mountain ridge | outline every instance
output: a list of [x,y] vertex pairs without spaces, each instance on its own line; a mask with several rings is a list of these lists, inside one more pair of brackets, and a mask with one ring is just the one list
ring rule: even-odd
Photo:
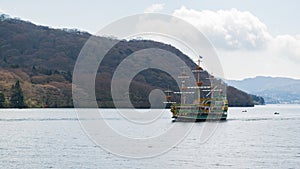
[[[15,84],[20,83],[24,96],[24,104],[28,107],[73,107],[72,92],[72,72],[78,55],[82,47],[91,35],[91,34],[74,29],[70,30],[53,29],[45,26],[38,26],[26,21],[10,18],[0,15],[0,22],[0,92],[5,95],[5,107],[10,107],[11,95],[13,94],[11,89]],[[108,59],[103,63],[101,71],[99,68],[96,80],[96,95],[99,107],[113,107],[113,103],[110,94],[110,82],[114,68],[124,58],[134,52],[142,49],[154,47],[169,51],[177,55],[191,67],[197,66],[190,58],[174,47],[168,44],[147,40],[141,40],[125,41],[121,40],[113,49],[108,52]],[[170,85],[174,91],[179,89],[166,73],[155,70],[149,70],[149,72],[143,72],[137,75],[132,84],[131,88],[139,90],[132,90],[131,98],[135,107],[149,107],[148,94],[152,89],[165,89]],[[242,91],[231,88],[234,94],[230,93],[228,97],[231,106],[254,106],[251,96]],[[104,43],[108,43],[114,39],[99,37]],[[236,100],[233,98],[239,96],[245,100]],[[207,83],[205,79],[208,75],[205,73],[202,80]],[[160,77],[160,81],[155,80],[156,77]],[[151,76],[146,76],[145,73],[150,73]],[[178,100],[178,96],[173,97]]]
[[291,78],[283,77],[258,76],[254,78],[248,78],[241,80],[226,80],[227,83],[237,88],[247,92],[251,94],[253,94],[261,96],[265,98],[266,103],[300,103],[300,80]]

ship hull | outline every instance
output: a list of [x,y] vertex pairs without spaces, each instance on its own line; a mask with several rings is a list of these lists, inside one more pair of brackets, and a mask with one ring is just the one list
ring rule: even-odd
[[227,114],[216,114],[210,113],[212,114],[202,114],[195,116],[187,116],[189,115],[183,116],[173,116],[173,121],[181,121],[185,122],[183,121],[190,122],[196,122],[213,121],[223,121],[227,120]]
[[173,121],[188,121],[192,122],[211,121],[223,121],[227,119],[227,107],[220,107],[213,109],[213,108],[194,106],[190,105],[186,106],[187,105],[183,106],[182,105],[178,106],[173,106],[171,109],[172,114],[173,112]]

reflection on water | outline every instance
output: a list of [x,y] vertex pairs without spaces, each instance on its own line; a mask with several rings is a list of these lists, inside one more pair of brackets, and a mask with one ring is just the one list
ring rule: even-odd
[[[105,151],[93,144],[83,132],[77,119],[75,111],[71,109],[32,109],[28,110],[24,109],[1,109],[0,116],[0,168],[117,168],[209,168],[298,168],[300,165],[300,139],[299,135],[300,121],[300,105],[269,105],[267,106],[259,106],[254,108],[230,108],[227,121],[219,123],[217,130],[213,135],[206,143],[202,144],[199,140],[200,131],[205,123],[196,123],[190,134],[186,137],[182,143],[175,147],[170,151],[157,157],[139,160],[117,157]],[[160,119],[162,128],[166,128],[171,124],[171,114],[167,114]],[[111,114],[105,118],[113,124],[122,126],[123,118],[116,118]],[[279,115],[274,115],[274,112],[279,112]],[[185,125],[183,122],[176,125]],[[109,113],[112,110],[104,110]],[[242,111],[246,109],[247,113]]]

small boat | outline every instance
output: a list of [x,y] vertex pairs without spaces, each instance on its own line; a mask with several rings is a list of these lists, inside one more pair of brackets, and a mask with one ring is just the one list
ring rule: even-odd
[[[185,71],[178,77],[181,81],[181,91],[172,93],[176,94],[180,94],[182,99],[181,103],[172,102],[171,100],[170,93],[173,91],[168,90],[166,91],[167,95],[166,97],[167,101],[166,103],[171,103],[171,111],[173,115],[173,122],[178,121],[190,121],[194,122],[212,120],[212,121],[223,120],[227,120],[228,101],[226,97],[226,92],[223,92],[224,85],[222,80],[214,78],[211,74],[209,77],[210,82],[215,81],[209,85],[204,86],[200,80],[200,72],[203,72],[203,70],[200,66],[200,60],[198,60],[198,64],[197,69],[191,72],[197,73],[197,79],[196,86],[186,86],[186,81],[190,77],[186,75]],[[196,99],[191,103],[186,103],[186,99],[189,94],[193,95]]]
[[279,112],[274,112],[274,115],[279,115]]
[[242,110],[242,112],[247,112],[247,110]]

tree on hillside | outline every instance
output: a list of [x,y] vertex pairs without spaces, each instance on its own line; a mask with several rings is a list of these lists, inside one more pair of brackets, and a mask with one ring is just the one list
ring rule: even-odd
[[3,108],[5,103],[5,98],[4,94],[0,92],[0,108]]
[[11,90],[12,96],[11,94],[10,102],[10,106],[16,108],[23,108],[25,107],[24,100],[23,92],[21,87],[20,84],[19,80],[14,84],[16,85],[12,85]]

